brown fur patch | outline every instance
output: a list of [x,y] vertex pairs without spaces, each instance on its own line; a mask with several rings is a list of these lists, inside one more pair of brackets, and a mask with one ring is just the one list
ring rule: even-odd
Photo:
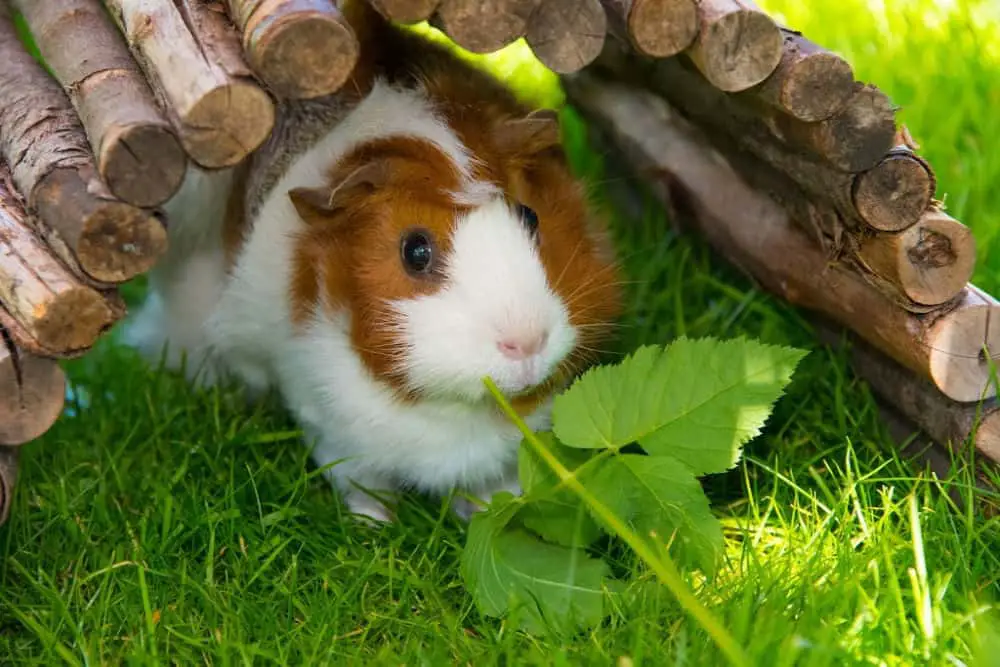
[[[410,230],[419,228],[431,236],[439,263],[450,251],[450,234],[455,216],[464,211],[453,203],[451,194],[461,188],[460,174],[448,157],[428,141],[404,136],[371,141],[358,147],[330,170],[329,178],[332,206],[307,217],[308,229],[296,241],[291,295],[294,321],[300,326],[323,300],[332,307],[347,308],[353,315],[351,339],[369,370],[401,389],[403,378],[399,377],[394,361],[402,351],[392,329],[392,313],[384,301],[412,298],[435,291],[441,282],[438,275],[414,277],[406,271],[400,259],[402,237]],[[384,162],[387,180],[375,189],[361,186],[337,189],[358,167],[377,161]]]

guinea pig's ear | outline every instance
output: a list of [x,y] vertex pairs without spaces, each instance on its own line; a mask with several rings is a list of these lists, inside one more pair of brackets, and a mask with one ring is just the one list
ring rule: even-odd
[[314,224],[320,222],[329,223],[336,213],[346,206],[350,197],[358,195],[360,189],[362,194],[369,194],[385,184],[389,176],[388,163],[383,160],[376,160],[360,166],[348,173],[346,177],[327,186],[294,188],[288,191],[288,195],[299,216],[308,224]]
[[561,129],[557,111],[550,109],[538,109],[523,117],[508,119],[502,122],[497,129],[496,136],[498,146],[502,151],[524,155],[534,155],[553,148],[561,147]]

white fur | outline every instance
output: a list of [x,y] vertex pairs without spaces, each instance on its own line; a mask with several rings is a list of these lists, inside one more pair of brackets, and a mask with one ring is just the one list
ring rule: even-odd
[[[202,381],[214,382],[223,371],[235,375],[255,393],[276,386],[314,445],[313,458],[319,466],[334,464],[327,472],[354,512],[383,521],[392,517],[387,507],[353,486],[384,492],[408,486],[442,495],[457,487],[485,500],[499,488],[517,492],[516,459],[521,436],[484,394],[481,378],[488,374],[511,395],[541,381],[571,347],[576,336],[568,322],[566,309],[550,289],[532,241],[513,212],[486,187],[471,181],[469,153],[420,91],[400,90],[381,84],[341,123],[296,160],[265,200],[233,270],[225,276],[219,233],[228,179],[194,170],[170,205],[171,237],[185,243],[208,230],[195,251],[172,254],[156,272],[155,290],[131,327],[129,339],[149,357],[165,342],[176,349],[167,358],[168,367],[176,367],[182,351],[210,365]],[[350,314],[321,307],[303,332],[295,333],[290,324],[289,286],[293,235],[304,227],[286,194],[293,187],[321,186],[325,170],[358,143],[390,135],[410,135],[433,141],[466,175],[469,184],[457,197],[486,203],[456,222],[445,287],[433,296],[392,304],[399,315],[397,324],[409,347],[406,366],[408,381],[431,395],[415,404],[399,403],[389,389],[371,376],[350,344]],[[537,358],[518,363],[503,356],[495,345],[500,338],[541,332],[548,332],[546,345]],[[550,407],[547,402],[526,420],[535,429],[547,427]]]

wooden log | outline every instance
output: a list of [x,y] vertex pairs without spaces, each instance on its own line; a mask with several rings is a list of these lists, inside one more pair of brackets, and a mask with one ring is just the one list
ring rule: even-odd
[[103,0],[151,85],[159,103],[166,111],[187,154],[203,168],[219,168],[231,166],[241,161],[267,138],[274,124],[275,110],[271,98],[255,81],[243,58],[238,32],[230,24],[220,3],[195,0]]
[[886,93],[871,85],[859,85],[844,107],[832,117],[816,122],[806,122],[784,114],[772,114],[767,119],[776,135],[790,145],[802,146],[840,170],[854,173],[864,171],[876,165],[892,148],[896,133],[895,112],[892,104]]
[[[876,160],[868,171],[857,175],[844,172],[785,144],[774,136],[769,126],[753,108],[714,88],[694,69],[675,58],[660,59],[644,72],[641,64],[624,56],[610,44],[595,63],[595,69],[606,69],[621,79],[634,81],[651,88],[689,118],[695,118],[700,126],[710,128],[739,148],[771,165],[794,181],[810,196],[833,205],[849,227],[868,227],[883,231],[898,231],[916,223],[931,201],[935,178],[928,164],[912,160],[918,167],[901,169],[891,160]],[[861,179],[867,183],[863,188],[855,186]]]
[[940,305],[954,298],[971,279],[975,265],[976,249],[974,236],[967,227],[938,209],[929,209],[918,223],[901,232],[875,234],[862,237],[858,242],[856,256],[864,265],[878,275],[894,284],[901,292],[917,303],[927,305]]
[[91,347],[98,337],[117,321],[116,314],[99,292],[77,281],[58,261],[37,237],[29,225],[26,213],[11,186],[9,174],[4,166],[0,165],[0,301],[9,313],[42,348],[61,354]]
[[929,163],[903,144],[893,149],[874,167],[858,175],[853,182],[852,198],[860,216],[873,228],[881,230],[898,230],[906,227],[909,221],[918,219],[931,204],[937,187],[936,177]]
[[626,39],[637,52],[648,57],[661,58],[673,56],[690,47],[698,33],[698,18],[695,0],[603,0],[610,25],[622,38]]
[[99,0],[14,0],[33,35],[42,57],[66,92],[81,120],[97,163],[98,171],[112,194],[126,202],[141,207],[159,206],[177,191],[184,176],[186,156],[169,123],[157,106],[151,91],[118,31],[110,21]]
[[571,73],[579,70],[594,60],[602,52],[607,30],[607,17],[600,0],[544,0],[538,6],[528,24],[525,40],[539,61],[555,73]]
[[0,85],[0,157],[10,165],[14,183],[27,200],[27,205],[58,238],[68,264],[77,264],[89,277],[105,283],[122,282],[148,270],[166,249],[167,239],[162,223],[154,216],[114,198],[100,179],[85,132],[70,101],[58,84],[23,47],[15,30],[7,4],[0,3]]
[[444,32],[459,46],[473,53],[484,54],[495,52],[512,43],[525,35],[529,21],[542,0],[442,0],[432,20],[432,24]]
[[276,96],[288,98],[313,98],[333,93],[345,84],[353,69],[359,54],[359,45],[352,29],[341,14],[334,0],[226,0],[229,14],[242,33],[242,44],[249,66]]
[[5,524],[9,518],[18,475],[18,468],[20,452],[20,448],[0,446],[0,525]]
[[369,4],[385,18],[390,21],[406,24],[411,24],[429,20],[433,15],[439,4],[439,0],[368,0]]
[[782,59],[783,49],[782,33],[774,21],[751,0],[701,0],[697,3],[698,31],[695,40],[686,52],[695,65],[712,85],[725,92],[735,92],[748,89],[761,83],[773,73]]
[[805,122],[813,122],[828,119],[843,110],[855,92],[855,81],[852,67],[845,59],[793,31],[782,29],[783,41],[783,53],[778,66],[774,72],[759,85],[746,91],[768,105],[792,117]]
[[55,360],[35,356],[17,348],[9,334],[0,328],[0,446],[18,446],[40,437],[53,425],[61,413],[65,402],[66,380],[64,372]]
[[[1000,402],[996,397],[983,402],[961,403],[951,400],[926,379],[916,376],[906,368],[882,354],[855,334],[848,334],[847,339],[852,367],[857,375],[869,384],[873,392],[893,407],[908,420],[925,432],[936,442],[961,454],[970,445],[996,463],[1000,463]],[[833,344],[839,339],[830,323],[820,322],[816,329],[821,340]]]
[[618,83],[598,81],[593,74],[564,76],[564,86],[570,101],[599,131],[611,137],[610,142],[652,186],[655,193],[674,207],[716,250],[769,291],[793,305],[823,315],[848,328],[914,372],[932,381],[940,391],[955,401],[967,402],[995,396],[998,390],[991,380],[989,359],[1000,350],[1000,327],[988,325],[1000,318],[1000,303],[969,284],[951,305],[923,315],[912,314],[896,306],[856,272],[838,263],[827,263],[822,252],[790,218],[787,211],[766,195],[752,189],[712,146],[703,133],[658,96]]

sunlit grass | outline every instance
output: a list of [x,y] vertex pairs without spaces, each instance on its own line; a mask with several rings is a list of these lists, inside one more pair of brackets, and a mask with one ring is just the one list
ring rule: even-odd
[[[400,524],[378,531],[353,525],[307,460],[294,426],[273,405],[248,412],[233,391],[193,392],[175,377],[146,371],[129,352],[107,339],[90,356],[67,364],[80,404],[43,439],[25,448],[21,482],[10,524],[0,530],[0,656],[10,664],[405,664],[610,665],[627,655],[635,665],[721,665],[719,654],[650,575],[626,592],[606,627],[559,641],[533,640],[476,614],[457,574],[464,529],[437,503],[414,497],[402,507]],[[984,516],[969,501],[959,506],[945,491],[967,501],[976,493],[967,471],[941,482],[895,456],[869,391],[851,375],[841,354],[816,346],[811,330],[796,312],[753,288],[698,240],[669,233],[663,212],[650,201],[640,213],[609,212],[632,285],[622,348],[688,335],[749,336],[813,349],[770,422],[736,471],[713,479],[708,488],[726,528],[728,562],[714,582],[691,575],[689,581],[760,665],[995,665],[1000,645],[995,609],[1000,558],[997,519]],[[981,254],[975,280],[997,293],[997,228],[1000,126],[996,12],[986,3],[768,1],[763,4],[813,39],[848,56],[860,77],[884,88],[903,109],[903,117],[937,171],[951,212],[975,230]],[[539,66],[522,43],[477,61],[513,80],[529,100],[552,107],[562,103],[556,78]],[[605,187],[622,179],[587,147],[586,128],[567,110],[566,139],[576,168],[594,184],[595,201],[606,207]]]

